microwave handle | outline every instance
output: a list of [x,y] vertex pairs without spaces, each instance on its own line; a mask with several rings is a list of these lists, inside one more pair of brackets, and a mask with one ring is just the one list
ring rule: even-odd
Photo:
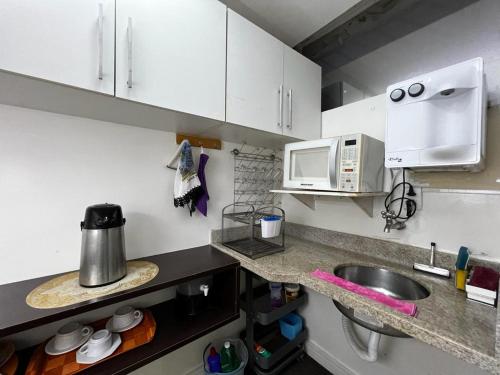
[[333,188],[337,189],[338,186],[337,177],[338,153],[339,149],[339,139],[337,138],[333,140],[330,147],[329,160],[329,168],[330,186]]

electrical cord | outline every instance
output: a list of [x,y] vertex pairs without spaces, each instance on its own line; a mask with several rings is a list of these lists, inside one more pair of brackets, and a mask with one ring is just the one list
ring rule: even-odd
[[[416,194],[412,184],[406,181],[406,168],[402,168],[402,182],[395,185],[394,184],[396,177],[394,177],[393,182],[393,186],[391,191],[386,197],[384,203],[385,208],[388,213],[391,207],[394,203],[399,202],[399,209],[395,219],[400,222],[405,222],[415,215],[417,207],[416,200],[407,197],[414,197]],[[393,199],[395,193],[398,188],[402,188],[401,196]],[[403,215],[403,208],[406,204],[406,215]],[[405,190],[408,186],[408,192]]]

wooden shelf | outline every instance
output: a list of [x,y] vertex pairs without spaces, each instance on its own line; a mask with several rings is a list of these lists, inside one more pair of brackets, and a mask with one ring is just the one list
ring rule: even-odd
[[[25,299],[29,292],[41,284],[60,275],[54,275],[7,284],[0,285],[0,334],[0,338],[8,335],[92,310],[159,290],[193,279],[220,272],[231,270],[237,273],[239,269],[239,262],[235,259],[206,244],[205,246],[141,258],[139,260],[146,260],[159,265],[159,273],[154,279],[147,283],[138,287],[65,307],[50,309],[36,309],[27,305]],[[239,313],[236,302],[233,308],[235,314]]]
[[310,208],[314,210],[316,205],[316,199],[323,197],[350,198],[353,202],[361,208],[365,213],[371,217],[373,217],[373,201],[374,197],[387,195],[386,192],[363,193],[353,192],[338,192],[330,191],[308,190],[270,190],[271,193],[280,194],[289,194]]
[[[239,318],[239,313],[230,307],[218,308],[213,308],[198,316],[189,318],[179,319],[175,312],[175,299],[150,307],[157,324],[157,329],[155,337],[150,343],[102,362],[85,370],[85,374],[100,375],[119,375],[126,374],[149,363],[210,332]],[[19,353],[20,361],[19,373],[23,373],[35,348],[29,348]]]

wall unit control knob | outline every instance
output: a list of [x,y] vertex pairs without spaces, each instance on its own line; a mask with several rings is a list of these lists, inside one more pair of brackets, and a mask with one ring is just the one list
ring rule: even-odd
[[393,102],[397,102],[401,101],[404,97],[405,95],[405,91],[401,89],[395,89],[390,93],[390,97]]
[[416,97],[420,95],[424,92],[425,88],[425,87],[423,84],[419,83],[413,83],[408,89],[408,94],[412,97]]

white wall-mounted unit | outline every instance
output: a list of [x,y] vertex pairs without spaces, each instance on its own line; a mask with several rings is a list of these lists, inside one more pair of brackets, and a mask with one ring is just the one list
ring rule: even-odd
[[483,168],[485,151],[486,89],[483,73],[483,58],[477,58],[391,85],[387,89],[387,118],[385,142],[385,166],[389,168],[408,167],[429,170],[463,170],[478,171]]

